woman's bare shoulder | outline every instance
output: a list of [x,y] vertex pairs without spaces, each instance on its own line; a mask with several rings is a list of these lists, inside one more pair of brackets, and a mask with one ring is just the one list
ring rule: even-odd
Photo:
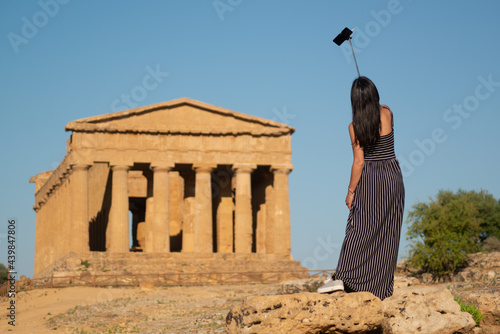
[[386,113],[392,114],[392,112],[390,108],[388,108],[390,107],[384,104],[382,104],[381,107],[381,112]]
[[354,132],[354,127],[352,122],[351,122],[348,127],[348,131],[352,141],[353,140],[354,140],[355,135]]
[[386,105],[381,105],[381,126],[381,135],[385,135],[391,132],[392,131],[393,123],[393,117],[392,112],[388,106]]

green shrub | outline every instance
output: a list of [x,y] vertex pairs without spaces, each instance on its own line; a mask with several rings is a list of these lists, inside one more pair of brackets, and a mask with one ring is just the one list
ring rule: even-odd
[[431,198],[429,203],[415,203],[408,215],[406,223],[409,224],[407,236],[410,241],[409,263],[416,268],[420,268],[436,276],[444,276],[453,273],[467,265],[467,255],[481,250],[482,241],[488,237],[500,235],[500,202],[493,198],[493,196],[484,191],[478,192],[460,190],[456,193],[440,190],[435,199]]
[[459,297],[454,297],[454,300],[460,305],[462,313],[463,312],[467,312],[471,314],[473,318],[476,323],[476,325],[479,325],[480,321],[484,318],[484,315],[480,312],[478,308],[472,304],[468,304],[461,302],[461,298]]
[[0,263],[0,284],[1,284],[7,281],[8,277],[8,269],[4,264]]

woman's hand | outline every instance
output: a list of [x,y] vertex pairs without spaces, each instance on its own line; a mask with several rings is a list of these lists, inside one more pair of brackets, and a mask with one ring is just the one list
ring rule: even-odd
[[345,202],[349,210],[351,210],[352,203],[354,198],[354,194],[350,192],[349,191],[346,197]]

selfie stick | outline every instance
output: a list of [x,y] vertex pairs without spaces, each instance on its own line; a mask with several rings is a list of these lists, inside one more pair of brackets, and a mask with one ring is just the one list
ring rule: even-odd
[[333,41],[335,43],[339,46],[345,41],[348,40],[350,44],[351,49],[355,63],[358,76],[360,76],[360,74],[355,55],[351,41],[351,37],[350,37],[353,32],[348,28],[347,27],[343,29],[341,33],[337,35]]

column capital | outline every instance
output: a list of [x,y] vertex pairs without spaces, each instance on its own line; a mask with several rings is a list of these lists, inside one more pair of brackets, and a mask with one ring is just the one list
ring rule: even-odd
[[213,171],[217,166],[218,165],[212,164],[194,164],[193,167],[192,167],[195,172],[200,173],[209,173]]
[[235,163],[237,164],[233,164],[232,169],[238,173],[238,172],[242,172],[245,173],[245,172],[250,173],[257,168],[257,166],[256,164],[244,163]]
[[112,171],[128,171],[130,168],[130,166],[128,165],[112,165],[111,167]]
[[157,170],[162,170],[166,169],[169,170],[175,167],[175,163],[169,162],[152,162],[150,166],[151,171],[152,170],[159,169]]
[[173,167],[174,166],[153,166],[150,168],[154,171],[152,172],[166,172],[170,171]]
[[294,166],[290,164],[278,164],[274,165],[271,165],[270,169],[273,173],[284,174],[288,175],[292,170],[293,170]]
[[73,171],[77,170],[79,171],[83,170],[87,170],[89,169],[91,165],[90,164],[78,163],[74,163],[76,164],[71,164],[71,170]]

